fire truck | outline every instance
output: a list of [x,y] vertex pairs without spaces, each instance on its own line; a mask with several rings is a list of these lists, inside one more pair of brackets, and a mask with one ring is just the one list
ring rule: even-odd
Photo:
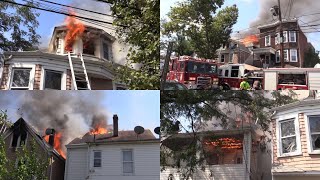
[[264,72],[264,89],[267,90],[281,90],[285,89],[300,90],[319,90],[320,88],[320,68],[271,68],[269,69],[265,69]]
[[219,77],[219,84],[224,90],[228,90],[232,89],[236,90],[240,88],[240,84],[243,80],[245,76],[246,77],[248,82],[251,86],[251,88],[254,82],[255,81],[259,81],[262,85],[263,79],[263,73],[261,68],[259,68],[246,64],[227,64],[220,66],[218,71]]
[[176,81],[186,85],[189,89],[199,89],[207,87],[213,88],[214,87],[218,87],[218,83],[219,81],[217,73],[217,64],[212,60],[197,58],[192,57],[188,56],[181,56],[179,57],[171,58],[171,60],[169,64],[169,74],[168,72],[167,80]]

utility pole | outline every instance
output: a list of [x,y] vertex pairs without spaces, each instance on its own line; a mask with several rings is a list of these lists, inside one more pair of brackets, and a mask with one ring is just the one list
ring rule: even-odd
[[164,86],[166,82],[168,70],[170,59],[170,57],[172,52],[173,42],[169,42],[169,44],[167,50],[165,61],[164,67],[162,73],[161,81],[160,84],[161,82],[160,90],[164,90]]
[[279,24],[280,36],[280,57],[281,67],[283,68],[285,67],[284,56],[284,52],[283,48],[284,49],[283,41],[284,37],[283,39],[283,33],[282,20],[281,9],[280,0],[278,0],[278,14],[280,25]]

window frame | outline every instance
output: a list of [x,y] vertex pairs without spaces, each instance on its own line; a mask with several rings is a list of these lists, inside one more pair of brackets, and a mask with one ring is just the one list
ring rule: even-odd
[[[301,155],[302,154],[301,149],[301,145],[300,130],[298,118],[298,113],[292,113],[294,114],[289,114],[280,116],[276,121],[276,131],[277,149],[277,157],[284,157]],[[296,141],[296,145],[297,147],[295,152],[285,153],[283,153],[282,148],[281,127],[281,123],[284,122],[291,120],[289,119],[294,119],[295,133]]]
[[[289,55],[289,51],[290,50],[287,49],[283,50],[284,60],[284,62],[290,62]],[[285,57],[285,51],[287,53]],[[281,54],[280,55],[281,57]],[[285,60],[285,58],[286,58],[286,59]]]
[[[14,136],[12,132],[11,141],[10,139],[10,144],[9,148],[15,148],[13,149],[18,148],[22,148],[21,143],[21,135],[19,136],[17,141],[17,145],[18,146],[14,147],[12,145],[13,138]],[[26,137],[25,142],[27,142],[23,145],[27,145],[28,139],[28,135],[29,137],[27,130],[25,130],[26,132]]]
[[[103,163],[102,158],[102,151],[100,150],[93,150],[93,159],[92,163],[93,161],[92,168],[103,168],[102,167],[102,161]],[[96,160],[95,156],[95,152],[100,152],[100,166],[98,166],[96,167],[94,161]]]
[[281,44],[280,43],[280,33],[276,33],[275,40],[275,45]]
[[[297,49],[290,49],[290,62],[298,62],[298,53]],[[296,60],[297,61],[293,61],[292,59],[292,55],[293,53],[291,52],[295,52]]]
[[[266,37],[265,35],[265,46],[271,46],[271,35],[267,35]],[[269,39],[269,43],[267,43],[267,37]]]
[[[220,56],[220,61],[221,63],[225,63],[225,56],[226,55],[222,54]],[[224,58],[222,58],[222,57],[223,57]],[[223,59],[223,62],[222,60]]]
[[286,38],[284,39],[283,39],[283,43],[285,43],[289,42],[288,39],[288,31],[283,31],[283,38]]
[[[46,90],[62,90],[63,80],[63,72],[62,71],[58,71],[49,69],[44,69],[44,74],[43,89]],[[47,88],[45,87],[46,79],[46,74],[49,70],[50,71],[61,75],[61,78],[60,89],[55,89]]]
[[[280,63],[281,61],[281,52],[282,51],[278,50],[276,52],[276,63]],[[279,57],[279,62],[278,60]],[[279,54],[278,55],[278,53],[279,53]]]
[[308,151],[309,154],[320,154],[320,150],[313,150],[313,148],[311,142],[312,139],[311,136],[310,126],[309,119],[310,116],[319,116],[320,118],[320,113],[318,112],[311,112],[307,113],[304,113],[304,118],[306,126],[305,127],[307,143]]
[[[33,90],[34,85],[35,69],[35,64],[28,64],[14,63],[9,66],[8,78],[9,77],[7,84],[7,90],[11,90],[11,89],[12,87],[12,82],[15,68],[16,69],[31,69],[29,76],[29,83],[28,90]],[[16,87],[12,90],[18,90],[20,89]],[[19,88],[22,89],[26,89],[26,87],[22,88]]]
[[[288,35],[289,33],[288,38],[289,36],[288,40],[289,38],[289,42],[297,42],[297,35],[296,31],[289,31]],[[291,41],[291,33],[295,34],[294,35],[293,38],[294,36],[294,41]]]
[[[53,71],[57,71],[62,73],[61,82],[61,90],[66,90],[67,82],[67,69],[63,68],[57,67],[46,65],[42,65],[41,71],[40,86],[40,90],[45,90],[45,72],[46,70]],[[73,86],[73,83],[71,83],[72,85],[70,86]],[[52,89],[48,89],[46,90],[50,90]]]
[[[121,155],[122,159],[121,157],[122,162],[121,160],[122,170],[122,174],[125,175],[133,175],[135,174],[135,170],[134,155],[134,150],[132,149],[121,149]],[[132,163],[132,171],[133,169],[132,173],[130,173],[124,172],[124,163]],[[124,153],[122,153],[126,151],[130,151],[132,154],[132,161],[124,161]]]

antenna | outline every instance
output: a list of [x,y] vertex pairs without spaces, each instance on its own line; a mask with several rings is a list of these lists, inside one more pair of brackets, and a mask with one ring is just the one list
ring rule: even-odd
[[134,129],[134,131],[137,135],[137,139],[139,135],[143,133],[144,133],[144,128],[141,126],[136,126]]
[[154,134],[155,133],[159,135],[160,135],[160,127],[156,127],[154,130]]

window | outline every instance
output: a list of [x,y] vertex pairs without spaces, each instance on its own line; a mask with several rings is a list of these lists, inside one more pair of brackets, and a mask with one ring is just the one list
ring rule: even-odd
[[229,76],[229,70],[225,70],[225,72],[224,76],[227,77]]
[[84,43],[83,48],[83,54],[94,55],[95,47],[94,43],[92,41],[88,41]]
[[279,49],[276,53],[276,63],[280,63],[280,51]]
[[265,36],[265,46],[271,46],[271,36],[269,35],[267,36]]
[[289,62],[289,57],[288,50],[284,50],[283,55],[284,53],[284,62]]
[[56,51],[57,53],[61,53],[62,49],[62,40],[63,39],[59,38],[57,40],[57,47]]
[[320,152],[320,115],[312,115],[307,117],[308,121],[309,129],[309,142],[310,152],[314,152],[316,151]]
[[220,69],[218,71],[218,75],[221,76],[222,76],[222,71],[224,70]]
[[297,143],[296,134],[295,123],[295,119],[293,118],[290,119],[281,121],[279,123],[280,129],[279,127],[280,133],[279,131],[280,137],[280,153],[281,155],[290,153],[295,152],[297,152]]
[[223,53],[220,57],[220,60],[222,64],[225,60],[225,55]]
[[231,53],[229,57],[229,62],[232,63],[234,58],[234,53]]
[[296,42],[296,32],[294,31],[290,31],[289,34],[289,42]]
[[297,62],[298,60],[297,54],[297,50],[295,49],[291,49],[290,52],[290,61],[293,62]]
[[180,62],[180,71],[184,72],[185,68],[185,63],[184,62]]
[[17,69],[13,69],[13,73],[11,83],[11,89],[14,90],[28,90],[30,85],[30,76],[31,68],[21,68]]
[[128,174],[133,174],[134,172],[133,156],[133,151],[131,150],[122,150],[123,164],[123,173]]
[[61,90],[62,74],[62,72],[55,71],[51,70],[45,70],[45,80],[44,89],[52,89]]
[[94,167],[101,167],[101,158],[102,160],[101,155],[101,151],[94,151]]
[[283,43],[289,42],[288,41],[288,33],[289,32],[285,31],[283,33]]
[[104,52],[103,56],[104,58],[110,60],[109,57],[110,59],[109,54],[109,48],[107,43],[103,43],[103,54]]
[[280,33],[276,33],[275,40],[275,44],[277,44],[275,45],[280,44]]
[[11,147],[15,148],[17,147],[21,147],[26,144],[27,137],[27,133],[25,129],[19,128],[14,130],[12,138]]
[[231,73],[231,77],[238,77],[239,71],[239,66],[232,66]]

